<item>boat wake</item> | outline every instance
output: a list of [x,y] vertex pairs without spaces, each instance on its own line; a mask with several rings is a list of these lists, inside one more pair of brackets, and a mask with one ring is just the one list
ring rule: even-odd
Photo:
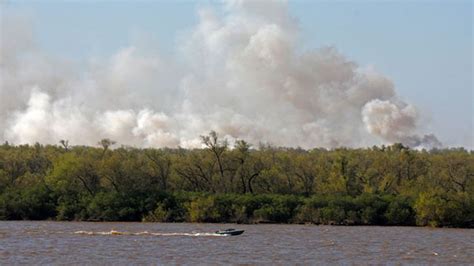
[[211,237],[215,237],[226,236],[221,234],[213,233],[198,232],[186,233],[174,232],[166,233],[142,231],[143,232],[129,232],[121,231],[112,230],[108,231],[75,231],[74,234],[87,235],[119,235],[142,236],[184,236],[197,237],[202,236]]

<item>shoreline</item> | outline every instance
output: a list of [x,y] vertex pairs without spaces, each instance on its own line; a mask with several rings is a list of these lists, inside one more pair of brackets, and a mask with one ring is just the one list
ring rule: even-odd
[[307,224],[295,223],[248,223],[244,224],[240,223],[224,222],[159,222],[128,221],[85,221],[76,220],[78,221],[60,220],[0,220],[0,223],[61,223],[72,224],[76,223],[97,224],[156,224],[154,225],[163,224],[195,225],[232,225],[236,227],[241,226],[263,226],[267,225],[284,226],[316,227],[329,227],[333,228],[342,227],[362,227],[385,228],[424,228],[432,230],[438,229],[469,230],[474,230],[474,228],[466,227],[435,227],[431,226],[411,225],[347,225],[341,224],[337,225],[325,224],[313,224],[305,223]]

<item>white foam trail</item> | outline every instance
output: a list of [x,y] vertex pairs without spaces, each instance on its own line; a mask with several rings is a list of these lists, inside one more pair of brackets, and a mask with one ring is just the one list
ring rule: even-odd
[[149,232],[147,231],[137,232],[115,231],[117,230],[105,231],[84,231],[80,230],[82,231],[75,231],[74,234],[87,235],[119,235],[142,236],[188,236],[192,237],[207,236],[226,236],[224,235],[214,233],[198,232],[187,233],[181,232]]

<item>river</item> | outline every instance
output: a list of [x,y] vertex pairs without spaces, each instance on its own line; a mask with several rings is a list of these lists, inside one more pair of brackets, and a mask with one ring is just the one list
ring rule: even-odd
[[[444,229],[409,227],[340,226],[290,225],[187,224],[183,223],[126,223],[52,222],[2,221],[0,225],[0,264],[163,264],[361,264],[474,264],[474,230],[466,229]],[[241,236],[219,236],[212,233],[217,229],[237,228],[246,230]]]

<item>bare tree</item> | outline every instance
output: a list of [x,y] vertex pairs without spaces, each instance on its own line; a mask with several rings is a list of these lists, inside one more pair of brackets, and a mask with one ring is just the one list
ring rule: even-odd
[[102,146],[103,150],[102,157],[103,157],[108,149],[115,144],[116,144],[116,142],[107,138],[105,138],[98,142],[98,145]]
[[60,140],[59,142],[64,148],[66,152],[69,150],[69,141],[67,140]]
[[219,141],[218,135],[215,131],[211,131],[208,136],[201,136],[202,141],[205,146],[213,153],[216,159],[219,169],[219,173],[222,181],[224,181],[224,176],[223,155],[225,151],[226,151],[228,147],[228,143],[226,139],[222,140],[224,141]]

